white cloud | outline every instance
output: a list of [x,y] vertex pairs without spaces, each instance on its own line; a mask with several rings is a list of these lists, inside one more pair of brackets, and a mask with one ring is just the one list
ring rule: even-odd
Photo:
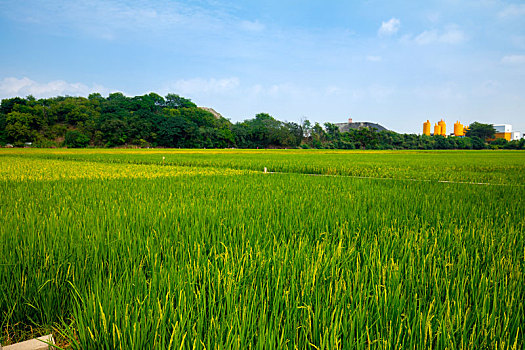
[[219,11],[211,11],[199,6],[187,4],[178,1],[162,0],[155,1],[133,0],[126,1],[120,0],[113,1],[97,0],[75,1],[61,0],[33,1],[27,4],[12,0],[6,0],[7,4],[0,12],[18,21],[36,23],[61,35],[74,35],[79,33],[106,40],[113,40],[119,38],[129,38],[131,33],[135,39],[139,36],[144,36],[148,38],[153,34],[162,33],[169,33],[173,36],[182,36],[182,32],[187,36],[189,32],[212,32],[218,29],[230,26],[235,19],[229,18],[226,14]]
[[250,32],[260,32],[264,30],[265,29],[265,25],[259,22],[258,20],[254,21],[248,21],[244,20],[240,22],[240,28]]
[[194,78],[192,79],[183,79],[179,80],[172,84],[169,84],[169,88],[166,90],[173,91],[179,94],[193,94],[210,93],[214,94],[227,92],[236,89],[240,84],[239,78],[233,77],[232,78],[218,79],[211,78],[211,79]]
[[439,37],[439,42],[449,44],[459,44],[467,40],[466,34],[463,31],[458,28],[454,26],[452,26],[445,30]]
[[40,83],[32,80],[26,77],[19,79],[15,77],[8,77],[0,80],[0,97],[16,97],[14,96],[24,97],[28,95],[32,95],[37,98],[60,96],[66,95],[79,96],[86,96],[91,93],[96,92],[103,94],[107,94],[109,90],[103,86],[95,84],[91,86],[88,86],[82,83],[71,83],[61,80],[57,80],[44,83]]
[[306,95],[309,90],[298,86],[294,84],[290,83],[281,83],[279,84],[275,84],[268,87],[265,91],[268,95],[276,97],[290,96],[301,97]]
[[382,22],[381,26],[378,31],[378,35],[381,36],[390,36],[395,34],[400,29],[401,23],[399,19],[395,18],[391,18],[390,20],[386,22]]
[[413,38],[413,39],[409,36],[404,37],[403,40],[413,41],[417,44],[422,45],[427,45],[436,43],[449,44],[456,45],[454,44],[459,44],[467,40],[466,34],[456,26],[455,25],[447,27],[445,30],[430,30],[424,31],[418,35]]
[[344,94],[345,91],[339,87],[337,86],[327,86],[329,87],[325,88],[325,94],[328,95],[339,95]]
[[441,19],[441,13],[439,12],[430,12],[427,14],[427,18],[430,22],[435,23],[439,22]]
[[507,64],[525,64],[525,55],[507,55],[509,56],[504,56],[501,60],[502,63]]
[[306,96],[310,93],[310,89],[298,86],[292,83],[277,83],[269,85],[256,84],[244,86],[239,86],[235,92],[237,96],[241,96],[244,98],[259,98],[264,99],[269,98],[278,99],[283,98],[302,97],[306,98]]
[[511,41],[513,45],[517,48],[521,49],[525,49],[525,36],[523,35],[514,35],[512,36],[511,37]]
[[[245,99],[261,99],[267,102],[266,98],[277,99],[297,98],[309,100],[318,94],[318,90],[314,90],[288,82],[269,84],[262,84],[242,85],[240,81],[236,76],[231,78],[217,79],[213,78],[207,79],[200,78],[182,79],[165,85],[165,88],[160,89],[161,93],[165,93],[172,92],[178,94],[187,96],[195,100],[204,101],[211,99],[228,97],[228,98]],[[334,94],[335,90],[329,92]]]
[[378,62],[382,61],[382,57],[380,56],[376,56],[370,55],[366,57],[366,60],[372,62]]
[[497,14],[501,18],[509,18],[514,17],[525,16],[525,4],[512,4],[507,6]]

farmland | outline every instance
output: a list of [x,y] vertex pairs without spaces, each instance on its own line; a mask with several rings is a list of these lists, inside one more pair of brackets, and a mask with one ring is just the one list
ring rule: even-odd
[[0,149],[0,343],[6,344],[53,332],[65,346],[82,349],[217,348],[321,348],[523,348],[525,316],[525,153],[509,151],[470,151],[396,152],[288,150],[66,150]]

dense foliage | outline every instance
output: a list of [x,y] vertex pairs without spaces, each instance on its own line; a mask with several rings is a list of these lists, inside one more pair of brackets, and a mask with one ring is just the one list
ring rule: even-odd
[[509,142],[498,140],[487,146],[483,131],[476,132],[476,128],[471,128],[472,137],[465,138],[400,134],[390,131],[377,132],[367,128],[341,133],[335,124],[325,123],[324,127],[317,123],[313,126],[307,119],[300,124],[292,122],[282,122],[265,113],[257,114],[254,118],[235,123],[196,106],[191,100],[170,93],[165,98],[154,93],[141,96],[127,97],[120,93],[111,93],[106,99],[99,94],[92,94],[87,97],[57,97],[38,100],[31,96],[24,98],[17,97],[2,100],[0,107],[0,145],[11,144],[18,146],[31,145],[35,147],[67,147],[72,148],[95,147],[122,147],[126,146],[184,148],[296,148],[353,149],[478,149],[489,148],[525,149],[525,140]]
[[478,137],[484,140],[490,139],[495,137],[496,132],[492,124],[485,124],[477,122],[473,122],[475,123],[470,124],[468,130],[467,128],[466,136],[471,137]]

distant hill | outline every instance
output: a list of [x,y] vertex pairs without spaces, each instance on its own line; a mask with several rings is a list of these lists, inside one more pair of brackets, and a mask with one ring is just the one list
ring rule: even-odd
[[352,129],[358,129],[367,127],[370,128],[376,128],[378,132],[383,131],[388,131],[388,129],[384,127],[379,124],[370,122],[349,122],[345,123],[335,123],[335,124],[339,129],[340,132],[348,132]]

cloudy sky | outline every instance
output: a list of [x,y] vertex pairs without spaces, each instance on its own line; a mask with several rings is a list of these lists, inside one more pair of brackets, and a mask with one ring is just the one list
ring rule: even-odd
[[190,98],[198,105],[212,107],[234,122],[249,118],[260,112],[266,112],[281,120],[298,121],[302,118],[320,122],[344,122],[350,117],[357,121],[373,121],[399,132],[421,132],[423,121],[429,119],[434,122],[443,117],[450,125],[457,119],[466,124],[475,121],[513,124],[514,130],[525,131],[525,3],[521,1],[483,0],[434,0],[420,1],[378,0],[358,1],[336,0],[181,0],[40,0],[0,0],[0,98],[19,96],[47,97],[61,95],[86,96],[92,92],[108,93],[118,91],[130,96],[154,92],[164,95],[171,92]]

